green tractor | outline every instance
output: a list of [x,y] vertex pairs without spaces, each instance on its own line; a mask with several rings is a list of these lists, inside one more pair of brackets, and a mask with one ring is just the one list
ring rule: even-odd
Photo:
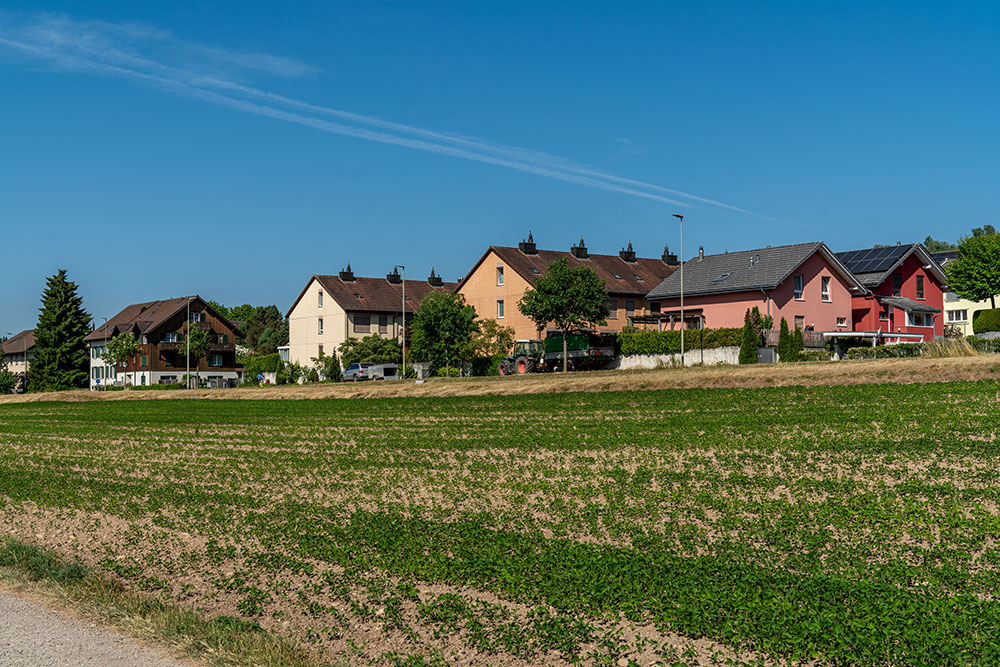
[[[515,342],[511,356],[501,361],[498,368],[499,375],[511,375],[562,370],[563,360],[563,335],[558,332],[548,333],[544,341],[537,339],[520,339]],[[599,334],[588,331],[570,331],[567,336],[567,345],[569,370],[578,370],[602,368],[606,367],[614,361],[616,352],[616,336],[612,334]]]
[[542,340],[536,339],[519,339],[514,343],[512,355],[500,362],[498,369],[500,375],[526,374],[541,370],[540,365],[544,364],[544,344]]

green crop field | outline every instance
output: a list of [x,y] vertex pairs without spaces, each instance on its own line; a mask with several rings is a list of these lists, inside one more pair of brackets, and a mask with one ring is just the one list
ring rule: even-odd
[[335,664],[677,664],[1000,665],[1000,382],[759,389],[715,389],[490,397],[299,401],[176,400],[0,405],[0,531],[73,557],[153,596],[193,606],[208,616],[237,616],[300,641]]

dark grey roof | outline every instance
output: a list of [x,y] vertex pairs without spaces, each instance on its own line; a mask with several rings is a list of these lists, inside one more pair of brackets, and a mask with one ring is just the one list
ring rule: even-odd
[[958,250],[953,250],[949,251],[944,251],[930,254],[939,265],[944,266],[945,264],[958,258]]
[[857,278],[868,289],[877,287],[883,283],[889,275],[893,271],[912,253],[918,253],[922,260],[931,263],[931,270],[943,285],[946,281],[946,277],[940,265],[921,244],[907,244],[863,249],[837,253],[837,257]]
[[[690,259],[684,265],[684,296],[775,288],[806,260],[817,252],[823,252],[838,271],[849,281],[861,287],[850,273],[835,258],[823,242],[806,243],[742,251],[706,256],[702,259]],[[680,295],[681,273],[677,271],[668,277],[647,295],[648,300],[675,298]]]
[[940,313],[941,310],[930,305],[902,297],[886,296],[877,296],[878,302],[899,308],[907,312],[917,312]]

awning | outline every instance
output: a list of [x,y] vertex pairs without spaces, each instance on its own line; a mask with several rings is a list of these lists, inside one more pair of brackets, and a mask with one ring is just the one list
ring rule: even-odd
[[939,313],[942,311],[930,305],[902,297],[888,296],[876,296],[879,302],[885,305],[889,305],[903,310],[909,312]]

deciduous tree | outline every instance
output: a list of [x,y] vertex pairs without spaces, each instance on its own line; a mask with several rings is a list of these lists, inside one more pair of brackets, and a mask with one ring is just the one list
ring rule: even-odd
[[401,359],[401,347],[397,340],[390,338],[386,338],[377,334],[371,334],[363,338],[349,338],[342,342],[338,349],[341,365],[345,368],[354,363],[370,363],[379,364],[396,362]]
[[[990,298],[992,308],[996,308],[995,297],[1000,291],[1000,235],[993,233],[974,234],[980,229],[971,236],[961,239],[958,249],[958,258],[946,265],[949,289],[963,298],[973,301],[982,301]],[[992,226],[986,226],[992,230]]]
[[414,358],[431,362],[432,366],[444,366],[449,373],[452,362],[461,360],[468,356],[470,340],[477,327],[475,309],[465,303],[464,296],[458,293],[432,292],[423,298],[410,325],[410,347]]
[[568,371],[568,357],[567,334],[572,328],[605,326],[609,310],[607,303],[608,297],[604,283],[593,270],[585,266],[570,268],[565,258],[559,258],[550,264],[543,275],[536,280],[533,288],[528,288],[518,304],[520,312],[535,322],[540,330],[553,321],[563,334],[563,371]]
[[[105,349],[101,356],[102,360],[116,368],[139,355],[140,351],[136,337],[132,332],[122,332],[109,340]],[[135,383],[135,378],[133,373],[133,386]],[[127,383],[127,372],[125,376]]]

